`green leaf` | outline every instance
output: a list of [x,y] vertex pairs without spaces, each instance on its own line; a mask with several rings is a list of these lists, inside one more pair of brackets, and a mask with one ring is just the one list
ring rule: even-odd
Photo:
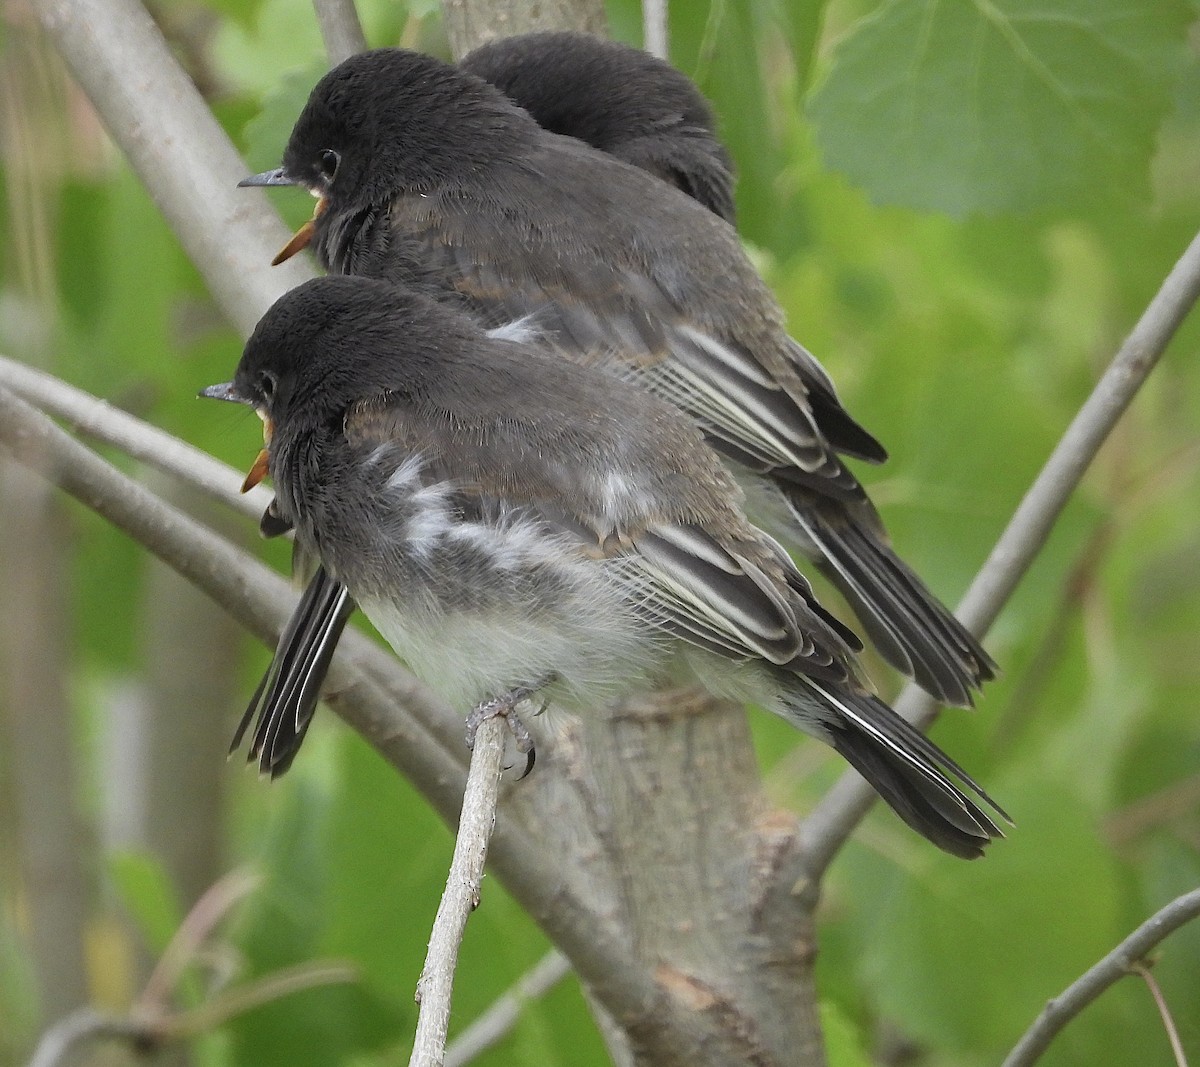
[[851,1019],[833,1002],[823,1000],[820,1005],[820,1017],[827,1060],[830,1067],[870,1067],[872,1061],[864,1048],[862,1035]]
[[870,862],[857,871],[853,892],[861,898],[858,936],[866,947],[861,963],[885,1013],[901,1022],[906,1031],[942,1050],[989,1049],[998,1054],[1036,1015],[1046,998],[1058,992],[1119,940],[1117,871],[1111,860],[1094,847],[1096,823],[1075,796],[1046,784],[1041,773],[1029,773],[993,784],[1018,823],[981,861],[969,865],[926,849],[912,852],[907,878],[899,872],[869,874]]
[[210,0],[212,8],[247,30],[251,30],[256,24],[265,0]]
[[837,48],[831,70],[809,108],[827,163],[867,189],[874,200],[951,214],[1015,212],[1144,197],[1148,187],[1148,168],[1158,128],[1169,107],[1174,79],[1180,69],[1189,10],[1181,0],[979,0],[941,4],[936,0],[891,0],[852,30]]
[[286,72],[278,83],[264,94],[262,110],[245,125],[246,160],[254,170],[265,170],[279,166],[289,135],[305,104],[312,89],[324,74],[327,66],[323,59],[315,58],[304,67]]
[[129,851],[114,853],[109,860],[110,873],[122,902],[132,915],[153,953],[161,953],[174,935],[183,919],[183,913],[176,891],[160,861],[146,853]]
[[442,822],[404,780],[359,738],[341,730],[336,738],[339,787],[333,799],[322,858],[329,873],[328,925],[320,944],[322,954],[350,957],[377,986],[408,1002],[423,966],[429,935],[454,845]]
[[378,1050],[399,1040],[404,1030],[412,1028],[411,1012],[364,985],[338,984],[298,992],[247,1013],[234,1021],[233,1028],[236,1038],[236,1063],[249,1065],[286,1064],[296,1067],[330,1067],[359,1053]]
[[274,88],[284,76],[297,68],[320,64],[320,74],[327,70],[327,61],[319,29],[311,5],[297,4],[289,0],[261,0],[253,26],[231,21],[219,22],[212,41],[211,55],[216,71],[232,85],[244,90],[266,92]]
[[[305,766],[295,768],[273,799],[279,806],[263,840],[254,848],[267,881],[246,905],[239,922],[239,942],[248,962],[248,973],[263,979],[277,969],[345,954],[326,952],[323,943],[331,909],[330,884],[334,878],[325,853],[330,808],[336,794],[325,767],[316,765],[324,747],[311,735],[305,750]],[[365,977],[361,984],[325,986],[291,995],[233,1019],[230,1024],[235,1064],[281,1063],[318,1066],[338,1064],[359,1052],[377,1049],[398,1039],[409,1022],[409,1008]],[[258,803],[264,803],[265,791],[256,791]]]

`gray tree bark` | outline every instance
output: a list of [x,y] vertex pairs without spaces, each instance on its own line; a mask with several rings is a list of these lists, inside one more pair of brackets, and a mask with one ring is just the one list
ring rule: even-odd
[[540,30],[579,30],[602,35],[608,30],[603,4],[590,0],[442,0],[443,20],[452,51],[459,58],[489,40]]

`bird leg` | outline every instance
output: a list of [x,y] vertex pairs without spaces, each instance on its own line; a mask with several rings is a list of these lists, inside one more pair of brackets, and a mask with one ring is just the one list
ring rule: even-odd
[[[518,780],[527,776],[533,769],[536,756],[533,739],[527,728],[516,713],[516,707],[536,694],[555,679],[555,675],[549,675],[532,685],[516,687],[498,697],[485,700],[473,708],[466,721],[466,741],[468,749],[473,749],[478,728],[487,720],[497,717],[504,717],[517,744],[517,750],[527,756],[526,766]],[[538,714],[545,710],[546,706],[544,702]]]

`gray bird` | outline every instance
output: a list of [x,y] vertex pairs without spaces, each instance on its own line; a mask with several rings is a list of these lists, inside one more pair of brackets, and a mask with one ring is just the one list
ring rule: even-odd
[[749,490],[752,513],[819,565],[852,605],[882,655],[942,701],[970,705],[973,689],[995,674],[992,659],[892,550],[878,514],[840,455],[879,461],[886,456],[879,444],[845,412],[824,369],[784,330],[781,310],[743,253],[733,228],[653,176],[577,141],[548,132],[487,82],[433,58],[403,50],[385,49],[354,56],[330,72],[315,88],[291,135],[281,169],[247,179],[243,184],[304,186],[319,198],[315,216],[280,255],[285,258],[312,240],[320,261],[332,271],[402,282],[474,310],[491,326],[522,319],[533,324],[565,358],[586,365],[599,351],[612,355],[619,375],[687,412],[717,450],[735,463]]
[[414,672],[454,706],[508,710],[533,693],[580,710],[679,674],[720,694],[761,705],[833,747],[858,769],[910,826],[955,856],[977,857],[1000,829],[974,798],[996,806],[956,764],[861,685],[855,670],[853,634],[823,610],[784,549],[743,517],[738,487],[692,423],[665,402],[602,371],[569,364],[520,326],[486,332],[468,315],[395,285],[366,279],[331,277],[310,281],[282,297],[258,323],[231,382],[208,388],[201,394],[252,405],[264,420],[267,446],[247,481],[271,474],[279,513],[293,525],[299,544],[322,564],[246,717],[259,712],[252,747],[267,772],[287,765],[304,734],[316,700],[308,679],[319,677],[353,598]]

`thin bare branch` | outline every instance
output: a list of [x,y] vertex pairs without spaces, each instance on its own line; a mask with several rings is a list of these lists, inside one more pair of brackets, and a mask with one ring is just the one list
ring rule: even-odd
[[211,455],[112,405],[51,375],[0,355],[0,384],[31,404],[65,422],[73,431],[117,448],[126,455],[174,477],[256,522],[271,499],[273,493],[263,484],[244,494],[240,490],[243,473],[215,459]]
[[1027,1067],[1037,1061],[1064,1027],[1112,985],[1125,976],[1157,945],[1174,932],[1200,914],[1200,889],[1196,889],[1175,899],[1140,926],[1114,949],[1073,983],[1060,995],[1049,1001],[1038,1018],[1022,1037],[1003,1063],[1003,1067]]
[[73,1062],[72,1053],[83,1042],[116,1041],[135,1047],[143,1047],[151,1038],[143,1024],[135,1020],[101,1013],[89,1008],[82,1008],[63,1017],[45,1031],[26,1067],[57,1067],[61,1064]]
[[331,66],[335,66],[351,56],[366,50],[367,45],[363,29],[353,0],[313,0],[315,12]]
[[489,841],[494,827],[504,749],[506,722],[499,716],[483,721],[476,734],[455,847],[446,886],[434,922],[425,963],[417,988],[416,998],[420,1006],[410,1067],[439,1067],[443,1064],[450,1014],[453,983],[459,949],[469,915],[478,906]]
[[663,60],[669,60],[669,29],[667,0],[643,0],[643,46],[646,51]]
[[[1200,234],[1183,253],[1052,452],[957,609],[957,615],[977,637],[986,633],[1046,542],[1054,524],[1091,463],[1200,295]],[[848,771],[804,822],[805,850],[798,867],[786,875],[793,881],[817,881],[876,799],[873,792],[860,777]],[[910,684],[895,705],[907,719],[925,727],[938,711],[934,700]]]
[[511,989],[502,995],[455,1038],[446,1049],[444,1067],[463,1067],[507,1036],[515,1026],[526,1003],[540,998],[571,973],[571,964],[561,952],[551,949],[536,965],[518,979]]
[[338,962],[314,961],[280,969],[258,979],[225,991],[194,1009],[153,1018],[147,1024],[160,1041],[176,1041],[208,1031],[241,1014],[298,992],[330,985],[355,983],[361,980],[360,972],[352,965]]
[[139,998],[139,1009],[143,1012],[164,1011],[169,1004],[171,996],[187,967],[193,960],[218,923],[246,896],[258,888],[262,878],[246,871],[234,870],[222,877],[207,890],[190,910],[162,953]]
[[176,1013],[161,1011],[157,1006],[148,1011],[137,1009],[127,1017],[112,1016],[85,1007],[65,1016],[43,1034],[28,1067],[52,1067],[79,1062],[72,1052],[81,1044],[102,1041],[117,1041],[142,1054],[208,1031],[241,1014],[298,992],[330,985],[358,982],[361,976],[354,967],[343,963],[318,961],[285,968],[221,994],[195,1009]]
[[33,0],[31,5],[71,69],[207,283],[224,314],[246,336],[275,298],[314,274],[301,256],[279,268],[269,266],[272,256],[289,235],[261,192],[236,188],[235,184],[249,172],[191,81],[184,74],[151,17],[137,0]]
[[1130,968],[1131,972],[1141,978],[1148,988],[1158,1011],[1172,1051],[1177,1067],[1188,1067],[1188,1062],[1174,1018],[1160,986],[1147,963],[1139,961]]

